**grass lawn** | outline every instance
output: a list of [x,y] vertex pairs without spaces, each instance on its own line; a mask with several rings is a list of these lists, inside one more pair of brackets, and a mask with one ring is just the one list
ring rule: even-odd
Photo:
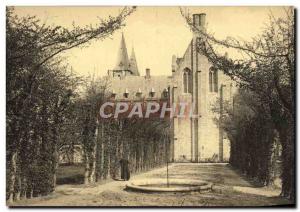
[[84,173],[85,169],[84,164],[73,164],[71,165],[59,165],[57,172],[57,183],[58,185],[67,184],[82,184],[84,181]]

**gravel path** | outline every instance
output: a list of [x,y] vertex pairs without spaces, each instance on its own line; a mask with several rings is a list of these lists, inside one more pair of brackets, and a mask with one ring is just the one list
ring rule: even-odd
[[[199,207],[222,206],[264,206],[290,204],[287,200],[277,197],[279,190],[273,190],[265,188],[259,188],[234,171],[228,164],[175,163],[170,165],[169,170],[170,178],[183,179],[198,179],[210,182],[214,184],[214,191],[202,193],[197,192],[179,193],[143,193],[124,190],[125,186],[127,182],[121,181],[113,181],[100,185],[97,184],[88,186],[80,185],[64,185],[58,186],[55,192],[49,196],[23,200],[13,205],[16,206],[102,206],[106,207],[113,206],[144,206],[148,207],[155,206],[190,206]],[[147,178],[166,178],[166,167],[160,168],[144,173],[133,176],[131,180]]]

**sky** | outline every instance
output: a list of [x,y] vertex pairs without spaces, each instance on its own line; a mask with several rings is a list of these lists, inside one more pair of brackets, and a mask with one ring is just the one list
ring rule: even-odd
[[[133,47],[134,49],[140,74],[144,76],[146,68],[150,68],[152,75],[171,75],[171,63],[172,55],[182,57],[193,35],[180,13],[179,7],[159,7],[138,7],[136,11],[126,19],[126,26],[120,30],[116,31],[113,35],[102,41],[94,41],[86,48],[78,48],[70,50],[61,55],[65,58],[65,62],[69,64],[76,73],[83,76],[87,76],[92,74],[96,76],[102,76],[107,74],[107,70],[113,69],[116,64],[118,49],[120,45],[121,35],[123,31],[129,56]],[[277,17],[284,15],[284,7],[183,7],[191,13],[206,13],[207,31],[213,33],[218,39],[224,39],[229,36],[245,40],[248,40],[260,33],[262,29],[268,21],[270,12]],[[31,7],[15,7],[15,11],[19,16],[36,15],[42,22],[51,25],[59,25],[72,28],[72,22],[79,26],[84,26],[97,23],[100,18],[105,18],[109,15],[117,15],[122,7],[57,7],[53,6],[49,7]]]

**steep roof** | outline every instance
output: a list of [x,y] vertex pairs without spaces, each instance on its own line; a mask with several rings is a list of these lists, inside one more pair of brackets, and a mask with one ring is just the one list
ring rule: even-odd
[[137,92],[141,92],[141,97],[145,97],[145,98],[149,97],[149,92],[153,89],[155,92],[155,98],[160,98],[164,90],[170,85],[172,85],[172,78],[168,76],[152,76],[149,78],[144,77],[146,76],[136,76],[130,75],[132,76],[126,76],[126,77],[122,79],[118,78],[108,78],[109,80],[109,91],[113,91],[117,94],[116,99],[124,99],[123,95],[126,89],[129,93],[128,99],[130,100],[139,99],[136,95]]
[[134,50],[132,47],[132,52],[131,54],[129,67],[132,72],[132,74],[136,76],[140,76],[137,65],[137,63]]
[[129,67],[129,62],[127,50],[125,41],[123,33],[122,32],[122,37],[120,47],[118,53],[116,65],[114,69],[115,70],[127,70],[131,69]]

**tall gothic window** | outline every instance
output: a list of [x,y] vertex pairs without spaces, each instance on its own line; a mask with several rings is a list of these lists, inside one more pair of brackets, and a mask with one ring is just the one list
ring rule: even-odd
[[214,69],[214,75],[213,73],[214,77],[213,79],[214,83],[214,92],[216,92],[217,94],[218,90],[218,73],[216,69]]
[[213,80],[213,73],[210,69],[209,74],[209,91],[212,92],[213,90],[213,85],[212,80],[213,82],[212,78]]
[[183,81],[184,93],[187,93],[187,89],[188,85],[187,80],[187,74],[188,73],[184,72],[183,77]]
[[193,84],[192,81],[193,83],[192,78],[192,73],[190,69],[186,68],[184,70],[183,77],[183,81],[184,93],[192,93],[192,86]]
[[212,92],[216,92],[217,94],[218,90],[218,71],[214,68],[210,68],[209,75],[209,91]]
[[192,73],[189,69],[188,71],[188,93],[192,93],[192,81],[193,83],[192,78]]

